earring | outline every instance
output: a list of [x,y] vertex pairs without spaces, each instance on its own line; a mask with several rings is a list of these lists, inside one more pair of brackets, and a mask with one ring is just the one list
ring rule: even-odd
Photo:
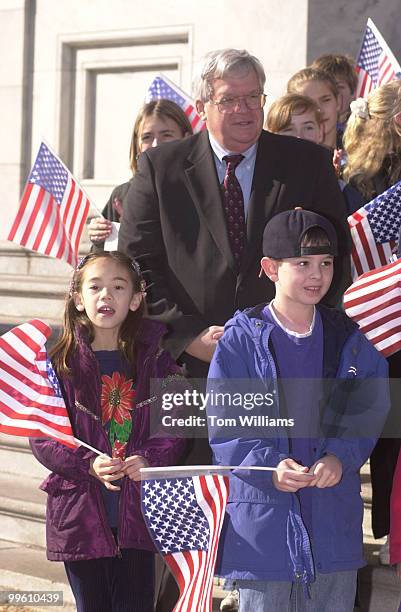
[[77,303],[76,308],[79,312],[83,312],[85,309],[85,308],[82,304],[78,304]]

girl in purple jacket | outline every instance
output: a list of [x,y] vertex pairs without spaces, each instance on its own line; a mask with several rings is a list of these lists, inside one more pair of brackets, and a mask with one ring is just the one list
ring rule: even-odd
[[79,612],[149,612],[153,610],[154,586],[154,548],[142,518],[140,506],[140,467],[175,464],[184,450],[184,440],[150,436],[150,410],[155,410],[157,405],[150,393],[150,378],[171,378],[179,374],[179,369],[168,353],[160,349],[160,340],[165,330],[161,324],[144,319],[145,301],[145,288],[138,264],[119,252],[90,253],[81,261],[74,273],[64,315],[64,329],[51,354],[53,365],[60,381],[75,436],[103,452],[100,456],[82,447],[71,449],[50,439],[36,439],[30,441],[34,456],[52,472],[40,487],[48,493],[47,514],[47,555],[50,560],[63,561]]

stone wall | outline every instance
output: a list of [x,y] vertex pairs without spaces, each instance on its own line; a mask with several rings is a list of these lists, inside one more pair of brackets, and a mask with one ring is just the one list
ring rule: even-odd
[[0,239],[5,237],[18,206],[19,197],[40,140],[45,138],[82,183],[97,206],[102,208],[113,186],[129,178],[128,152],[133,123],[149,82],[157,72],[164,72],[186,91],[190,93],[193,74],[201,57],[211,49],[232,46],[248,49],[262,60],[268,75],[267,90],[272,99],[280,94],[288,77],[306,58],[307,0],[285,0],[277,10],[277,0],[203,0],[202,4],[183,0],[153,0],[151,12],[148,1],[143,0],[0,0],[0,48],[3,54],[0,69],[0,88],[2,115],[0,134],[2,145],[0,155]]

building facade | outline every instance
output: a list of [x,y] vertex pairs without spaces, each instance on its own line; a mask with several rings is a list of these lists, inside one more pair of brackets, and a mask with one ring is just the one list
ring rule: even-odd
[[283,93],[287,79],[320,53],[338,51],[356,56],[367,17],[372,17],[396,55],[401,56],[401,42],[396,33],[398,0],[304,0],[249,0],[203,0],[202,4],[183,0],[153,0],[151,5],[143,0],[0,0],[0,95],[2,108],[0,166],[0,240],[5,237],[18,207],[19,198],[40,141],[45,139],[82,183],[96,206],[101,210],[114,186],[130,177],[128,154],[133,124],[149,83],[161,71],[190,94],[194,73],[203,55],[209,50],[231,46],[247,49],[261,59],[268,77],[266,92],[270,101]]

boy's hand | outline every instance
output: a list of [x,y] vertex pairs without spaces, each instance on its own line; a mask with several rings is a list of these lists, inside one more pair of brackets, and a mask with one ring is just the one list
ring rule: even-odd
[[134,456],[127,457],[123,463],[123,468],[124,474],[134,481],[140,481],[141,479],[140,468],[148,467],[149,465],[148,461],[143,457],[139,455],[132,455]]
[[106,455],[100,455],[90,461],[90,466],[89,473],[100,480],[106,488],[112,491],[116,491],[120,490],[120,487],[112,484],[112,481],[118,480],[124,476],[124,473],[122,469],[123,463],[120,458],[111,458]]
[[279,490],[285,492],[295,492],[302,488],[310,486],[311,480],[313,480],[309,474],[309,468],[299,464],[291,458],[288,458],[281,461],[277,466],[277,468],[282,468],[278,471],[273,473],[273,485]]
[[311,466],[310,471],[315,477],[310,485],[320,488],[332,487],[339,483],[342,477],[342,465],[339,459],[334,455],[328,454],[317,461]]

